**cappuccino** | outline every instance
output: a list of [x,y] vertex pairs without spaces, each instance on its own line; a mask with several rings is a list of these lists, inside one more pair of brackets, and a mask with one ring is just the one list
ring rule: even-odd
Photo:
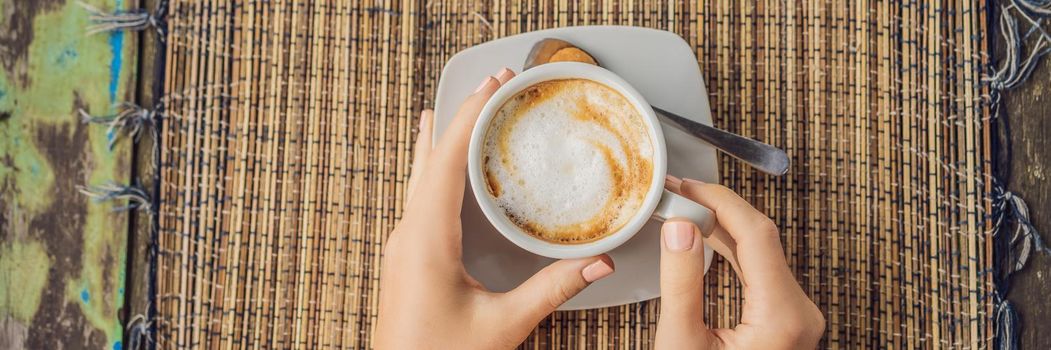
[[630,221],[640,210],[653,181],[653,145],[645,118],[629,100],[608,86],[587,79],[564,79],[538,83],[518,92],[499,108],[486,131],[482,149],[483,171],[489,194],[513,223],[532,236],[554,243],[571,244],[590,242],[614,233]]

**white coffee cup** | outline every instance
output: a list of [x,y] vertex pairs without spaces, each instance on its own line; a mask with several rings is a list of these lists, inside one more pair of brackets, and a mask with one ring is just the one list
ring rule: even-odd
[[[632,238],[648,220],[653,219],[664,221],[673,218],[682,218],[693,222],[698,226],[703,236],[707,237],[715,227],[714,213],[706,207],[663,188],[667,169],[667,151],[661,126],[652,108],[638,91],[617,75],[601,67],[575,62],[557,62],[537,66],[519,74],[500,87],[484,106],[471,135],[468,157],[468,172],[471,186],[480,207],[487,218],[502,235],[520,247],[535,254],[552,258],[563,259],[587,257],[609,252]],[[652,159],[653,178],[642,205],[636,214],[620,229],[597,240],[578,244],[559,244],[537,238],[524,231],[511,221],[486,188],[482,150],[489,125],[504,102],[526,88],[545,81],[559,79],[586,79],[605,85],[621,93],[639,112],[646,122],[654,148]]]

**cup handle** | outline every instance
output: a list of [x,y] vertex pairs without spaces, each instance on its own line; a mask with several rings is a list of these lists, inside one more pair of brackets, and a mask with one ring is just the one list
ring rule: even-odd
[[726,258],[738,273],[740,272],[736,256],[736,242],[726,231],[718,227],[714,212],[707,208],[689,199],[665,189],[653,214],[653,218],[662,221],[666,221],[673,218],[684,218],[696,224],[706,244],[710,245],[714,251]]
[[715,226],[715,221],[714,212],[707,208],[693,201],[675,193],[665,189],[656,208],[653,213],[653,217],[661,221],[666,221],[672,218],[682,218],[687,219],[697,225],[701,232],[702,236],[706,238],[710,236]]

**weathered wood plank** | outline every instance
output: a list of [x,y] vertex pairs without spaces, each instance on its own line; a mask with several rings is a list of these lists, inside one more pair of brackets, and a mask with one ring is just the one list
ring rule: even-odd
[[[1024,84],[1004,94],[1004,101],[1006,109],[1005,121],[1000,121],[999,126],[1007,129],[1001,133],[999,161],[1000,178],[1006,180],[1007,188],[1025,199],[1030,209],[1030,220],[1041,233],[1045,243],[1051,243],[1051,170],[1051,124],[1051,62],[1045,58]],[[1021,331],[1022,349],[1046,348],[1051,342],[1051,333],[1040,329],[1051,322],[1051,298],[1047,297],[1048,288],[1051,284],[1051,255],[1038,253],[1032,255],[1024,269],[1014,274],[1008,298],[1014,305],[1019,314],[1024,327]]]
[[[1007,189],[1022,197],[1030,208],[1030,220],[1042,234],[1044,242],[1051,243],[1051,186],[1051,141],[1047,135],[1051,134],[1051,64],[1045,56],[1044,62],[1039,63],[1027,81],[1014,89],[1004,92],[1002,101],[1005,113],[995,123],[997,148],[994,157],[996,164],[996,177],[1004,181]],[[1038,253],[1032,255],[1024,269],[1013,274],[1007,299],[1012,303],[1022,322],[1021,343],[1023,349],[1046,348],[1051,342],[1051,333],[1041,331],[1041,327],[1051,322],[1051,299],[1047,298],[1047,288],[1051,283],[1051,255]],[[1003,60],[1005,45],[999,26],[991,26],[989,35],[991,39],[991,54],[998,60]],[[990,18],[1000,18],[999,9],[994,7]]]
[[[129,233],[125,309],[122,315],[123,319],[130,320],[139,315],[148,316],[151,304],[149,286],[151,281],[150,258],[150,244],[152,223],[146,215],[140,213],[133,216]],[[155,108],[161,91],[161,79],[163,75],[163,45],[156,31],[149,30],[136,33],[141,44],[135,49],[139,58],[139,65],[132,70],[136,76],[135,100],[138,105],[148,108]],[[156,140],[145,136],[133,147],[133,178],[138,180],[146,191],[152,195],[156,195],[154,178],[157,171],[153,150]],[[155,11],[160,0],[141,0],[141,7],[150,11]],[[130,344],[127,333],[124,342]]]
[[[90,24],[89,13],[73,1],[41,0],[0,0],[0,349],[121,348],[122,323],[118,315],[124,303],[124,288],[128,214],[112,212],[113,203],[94,203],[78,193],[77,185],[97,185],[112,181],[126,184],[130,173],[131,149],[129,141],[121,139],[111,151],[107,146],[110,136],[105,127],[81,124],[75,113],[81,107],[94,114],[113,114],[115,105],[130,98],[133,92],[136,36],[123,33],[87,35],[85,30]],[[106,11],[131,6],[132,0],[96,0],[87,2]]]

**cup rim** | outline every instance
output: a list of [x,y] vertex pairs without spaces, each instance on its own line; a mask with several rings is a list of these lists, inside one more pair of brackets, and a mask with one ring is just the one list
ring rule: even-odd
[[[556,62],[534,67],[517,75],[499,88],[485,104],[471,133],[468,154],[468,175],[472,191],[482,211],[490,223],[506,238],[518,246],[535,254],[558,259],[580,258],[594,256],[611,251],[628,241],[648,222],[660,200],[663,190],[663,180],[665,176],[667,151],[661,126],[652,108],[641,94],[622,78],[609,70],[593,65],[574,62]],[[512,222],[489,194],[484,179],[482,158],[482,145],[490,123],[506,100],[528,87],[546,81],[562,79],[586,79],[605,85],[621,93],[640,113],[646,121],[654,149],[652,158],[653,176],[645,198],[640,208],[625,225],[613,233],[592,242],[573,244],[558,244],[535,237],[524,231]]]

